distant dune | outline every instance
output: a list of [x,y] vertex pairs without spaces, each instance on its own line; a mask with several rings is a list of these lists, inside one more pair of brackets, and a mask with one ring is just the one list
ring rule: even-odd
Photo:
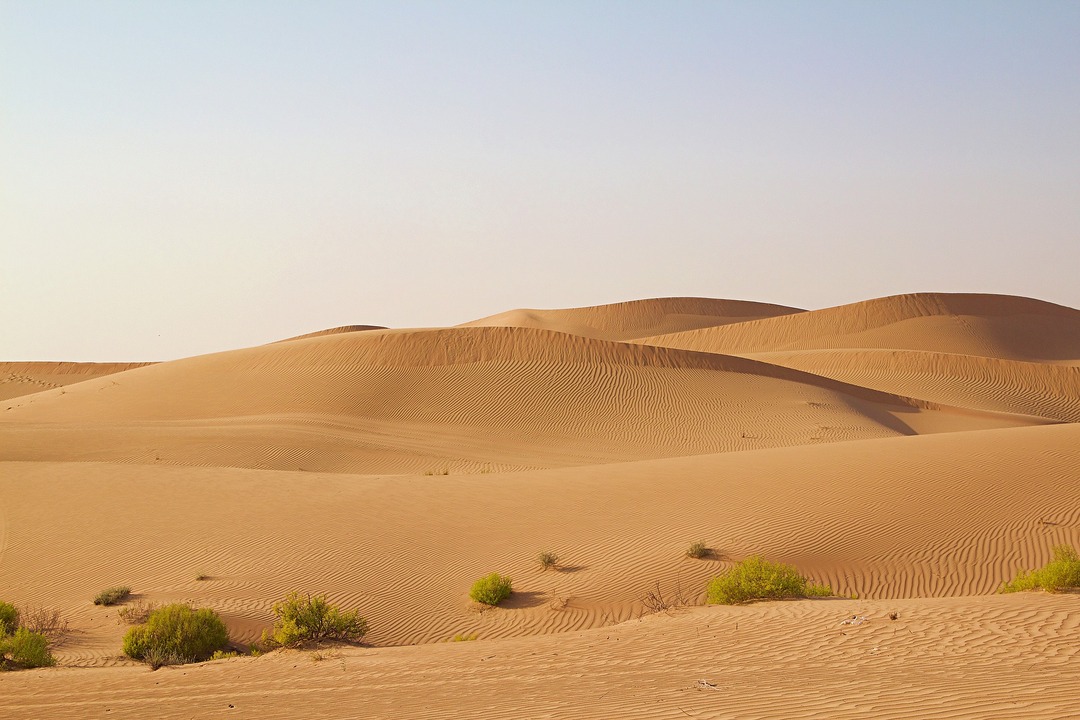
[[626,341],[663,333],[670,333],[724,325],[803,312],[799,309],[757,302],[698,298],[660,298],[578,308],[549,310],[521,309],[501,313],[464,324],[470,326],[521,327],[554,330],[598,339]]
[[[332,717],[346,704],[375,717],[1067,717],[1080,679],[1080,625],[1075,594],[994,594],[1017,571],[1046,563],[1055,544],[1080,545],[1080,311],[1036,300],[994,295],[913,294],[812,311],[744,301],[666,298],[564,310],[514,310],[451,328],[389,329],[361,325],[330,329],[279,342],[157,364],[0,363],[0,600],[60,608],[76,631],[56,650],[62,668],[0,674],[0,713],[5,717],[217,717]],[[90,604],[97,590],[129,584],[143,602],[187,602],[216,609],[240,644],[252,643],[271,622],[271,605],[291,590],[324,593],[335,603],[360,609],[372,625],[366,647],[282,652],[151,673],[118,654],[124,630],[114,609]],[[793,564],[840,598],[702,608],[707,580],[753,553]],[[503,607],[482,611],[467,599],[470,582],[493,570],[511,575],[515,592]],[[542,549],[558,552],[560,569],[544,571],[535,558]],[[703,561],[686,558],[687,547],[700,540],[713,550]],[[444,644],[456,635],[480,636],[476,642]],[[657,593],[671,606],[654,614]]]

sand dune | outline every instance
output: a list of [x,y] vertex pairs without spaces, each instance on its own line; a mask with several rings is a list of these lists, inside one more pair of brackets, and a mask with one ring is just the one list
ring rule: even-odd
[[164,363],[12,402],[0,421],[0,460],[83,460],[353,472],[470,472],[547,467],[1028,424],[1034,420],[1010,415],[973,415],[749,359],[604,341],[529,328],[480,327],[435,330],[379,331],[330,335]]
[[[220,717],[337,717],[351,713],[366,717],[1068,717],[1077,685],[1078,595],[994,595],[1002,580],[1046,562],[1055,544],[1080,544],[1080,311],[1034,300],[997,296],[916,294],[815,311],[733,301],[675,298],[555,311],[512,311],[454,328],[390,330],[351,325],[256,347],[156,364],[7,363],[0,372],[0,558],[0,600],[60,608],[76,630],[57,651],[61,668],[0,674],[0,713],[5,717]],[[186,601],[218,610],[237,642],[250,643],[271,623],[271,605],[291,590],[326,593],[333,602],[360,609],[372,624],[367,647],[327,650],[321,663],[298,651],[151,672],[118,655],[123,632],[115,609],[91,605],[93,594],[116,583],[131,585],[141,601]],[[731,608],[702,608],[706,580],[752,553],[788,562],[845,598]],[[500,608],[481,611],[466,597],[472,580],[494,570],[511,575],[516,593]],[[647,614],[647,595],[654,591],[687,606],[670,616]],[[559,553],[561,571],[543,571],[535,558],[542,549]],[[684,551],[699,539],[716,551],[709,560],[691,560]],[[866,626],[839,626],[850,615],[868,615]],[[445,644],[452,636],[472,633],[477,642]]]
[[150,364],[151,363],[84,363],[62,362],[0,362],[0,401],[62,387],[86,380],[110,375]]
[[1022,361],[1080,364],[1080,311],[1037,300],[1010,296],[925,293],[889,297],[811,312],[655,336],[642,340],[651,344],[717,353],[744,354],[774,351],[848,348],[871,349],[900,349],[962,354]]
[[463,324],[462,326],[520,327],[553,330],[599,339],[624,341],[648,336],[723,325],[804,312],[800,309],[758,302],[681,297],[652,299],[577,308],[545,310],[519,309],[501,313]]

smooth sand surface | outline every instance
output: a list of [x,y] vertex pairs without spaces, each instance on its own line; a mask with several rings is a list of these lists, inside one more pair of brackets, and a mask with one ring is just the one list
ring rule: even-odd
[[[252,348],[139,367],[12,363],[2,366],[23,390],[40,379],[40,392],[8,394],[0,408],[0,598],[22,605],[60,608],[74,630],[56,652],[60,668],[0,674],[0,716],[7,717],[987,717],[1070,717],[1080,676],[1080,594],[995,594],[1017,571],[1046,563],[1054,545],[1080,543],[1080,312],[1038,301],[997,296],[912,295],[811,312],[762,304],[680,298],[559,311],[512,311],[454,328],[391,330],[354,326]],[[139,602],[187,602],[219,611],[238,644],[252,643],[272,621],[271,605],[292,590],[327,594],[333,602],[360,609],[372,626],[364,646],[281,652],[153,672],[119,655],[124,626],[115,610],[90,603],[98,590],[131,585]],[[791,563],[845,599],[774,602],[734,608],[702,607],[706,581],[751,553]],[[467,599],[471,581],[493,570],[513,577],[515,594],[502,607],[482,610]],[[542,549],[558,552],[560,569],[543,571],[535,558]],[[650,613],[650,593],[659,593],[678,609]],[[684,557],[696,540],[715,550],[707,560]],[[459,634],[478,635],[476,642],[446,643]],[[839,624],[854,614],[869,620],[857,626]]]

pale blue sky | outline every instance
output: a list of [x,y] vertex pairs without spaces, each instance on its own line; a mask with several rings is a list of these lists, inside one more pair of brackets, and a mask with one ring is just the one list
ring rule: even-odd
[[516,307],[563,307],[672,295],[750,299],[814,308],[916,290],[1018,293],[1080,308],[1080,2],[198,2],[0,1],[0,360],[160,360],[249,345],[341,324],[448,325]]

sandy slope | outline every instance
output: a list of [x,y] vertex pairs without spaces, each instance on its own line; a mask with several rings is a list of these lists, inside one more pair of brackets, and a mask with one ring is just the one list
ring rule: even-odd
[[[257,347],[141,367],[7,363],[0,419],[0,599],[61,608],[76,630],[58,652],[62,668],[0,675],[2,717],[671,717],[1069,717],[1077,685],[1078,595],[993,595],[1001,581],[1046,561],[1055,543],[1080,544],[1080,423],[1080,312],[1020,297],[923,294],[808,312],[763,304],[676,298],[558,311],[514,311],[456,328],[389,330],[352,326]],[[129,583],[142,601],[189,601],[220,611],[238,642],[251,642],[271,622],[270,606],[291,590],[327,593],[333,601],[360,609],[371,622],[370,647],[338,650],[328,662],[289,652],[152,673],[117,656],[123,631],[115,610],[90,604],[96,591]],[[639,620],[649,592],[699,605],[708,578],[753,552],[788,562],[854,600],[805,601],[738,608],[701,608]],[[514,577],[515,594],[505,606],[481,612],[466,599],[472,580],[494,569]],[[712,560],[690,561],[683,552],[698,539],[717,550]],[[534,559],[545,548],[559,553],[563,570],[542,572]],[[839,626],[852,613],[872,616],[864,627]],[[458,633],[478,633],[478,642],[443,644]]]
[[144,366],[150,363],[83,363],[61,362],[0,362],[0,401],[63,387],[71,384],[105,376]]
[[[69,660],[95,664],[120,641],[114,614],[87,603],[97,589],[128,583],[151,601],[191,600],[218,608],[248,641],[268,622],[270,604],[294,588],[328,591],[335,600],[361,607],[372,618],[374,644],[432,643],[463,631],[486,637],[564,631],[632,617],[641,612],[640,599],[658,582],[668,595],[680,584],[687,599],[702,600],[705,580],[725,567],[725,561],[693,561],[680,557],[690,543],[701,538],[731,560],[757,553],[793,563],[839,592],[873,598],[986,594],[1019,569],[1043,563],[1056,543],[1080,544],[1080,424],[885,439],[507,474],[424,477],[382,477],[106,464],[7,463],[2,466],[5,540],[0,579],[18,602],[59,603],[89,629],[82,645],[72,645]],[[518,592],[508,608],[477,615],[466,600],[470,582],[491,569],[511,574]],[[557,551],[571,571],[543,573],[534,556],[547,547]],[[195,581],[199,572],[213,576],[213,581]],[[552,609],[557,598],[568,607]]]
[[[350,648],[324,653],[320,662],[304,651],[152,671],[134,667],[38,671],[0,675],[0,714],[13,720],[36,718],[386,718],[701,718],[743,720],[750,718],[1073,718],[1076,686],[1080,686],[1080,597],[1043,595],[886,601],[816,601],[693,610],[600,629],[549,636],[387,649]],[[858,627],[839,624],[854,614],[868,619]]]
[[917,397],[945,405],[991,411],[1031,415],[1066,422],[1080,422],[1080,366],[1029,362],[956,354],[921,351],[872,349],[842,350],[780,351],[750,354],[750,357],[881,391]]

